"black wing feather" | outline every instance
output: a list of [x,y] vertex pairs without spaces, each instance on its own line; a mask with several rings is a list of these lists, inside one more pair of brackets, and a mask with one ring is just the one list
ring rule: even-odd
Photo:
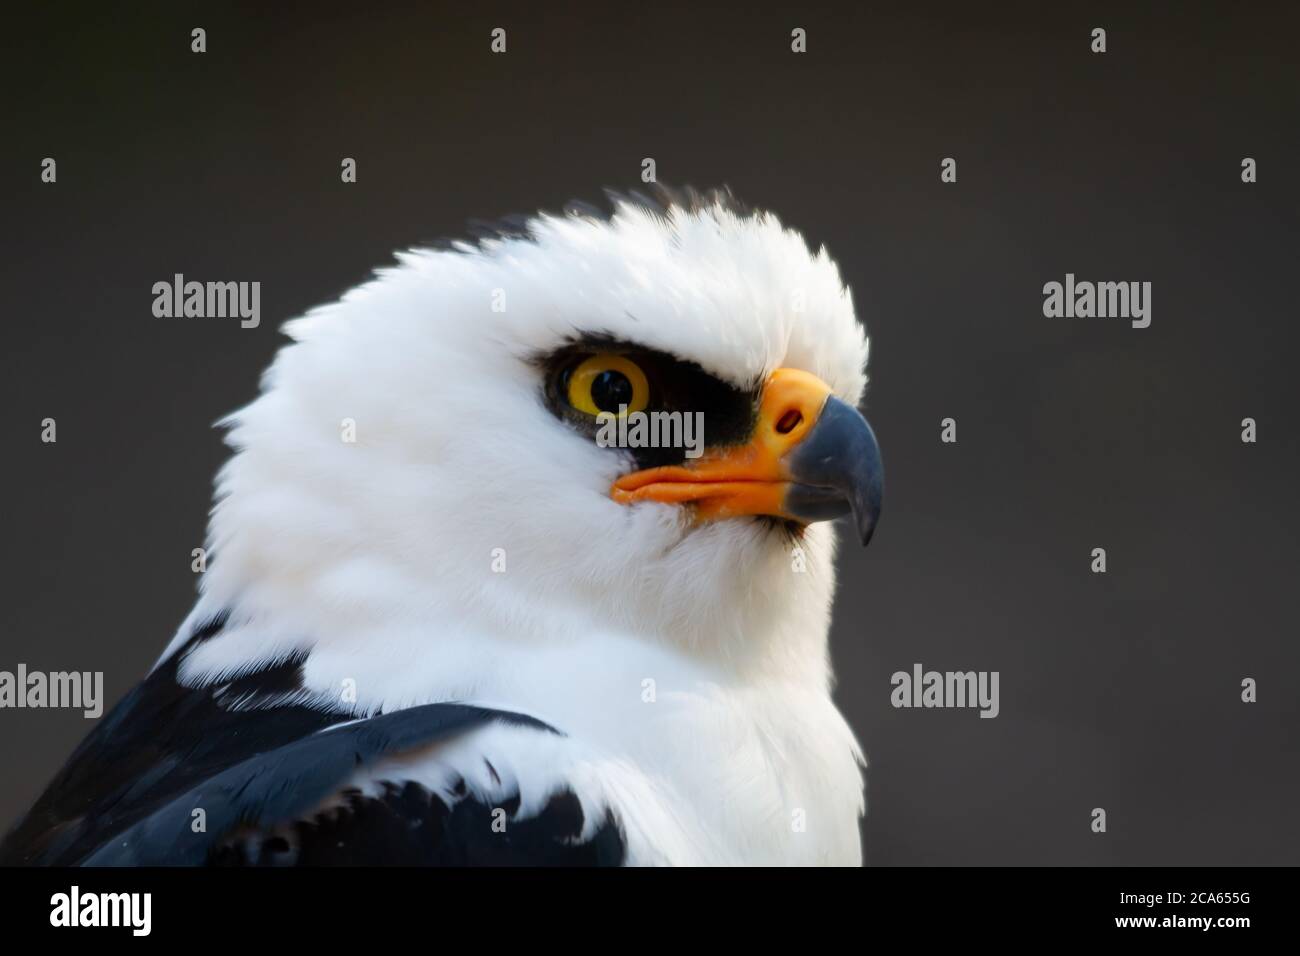
[[[413,784],[390,787],[379,799],[352,795],[344,809],[321,820],[300,820],[345,785],[355,770],[389,754],[411,750],[488,723],[502,721],[555,733],[549,726],[523,715],[453,703],[431,704],[357,720],[346,710],[285,702],[301,690],[302,655],[277,662],[220,686],[188,688],[177,681],[178,664],[195,645],[218,636],[226,622],[224,614],[198,628],[186,645],[156,669],[109,713],[82,743],[31,810],[0,843],[0,865],[184,865],[279,862],[324,863],[618,863],[623,857],[622,838],[610,815],[590,842],[576,843],[583,815],[572,793],[557,794],[537,817],[508,823],[504,834],[478,822],[493,811],[467,796],[449,803]],[[252,857],[231,840],[234,834],[259,836],[271,851]],[[277,853],[285,826],[292,829],[292,853]],[[196,827],[196,810],[202,810],[203,827]]]
[[579,840],[585,818],[579,799],[568,789],[555,794],[538,814],[518,819],[518,796],[494,806],[470,796],[450,801],[414,782],[389,783],[380,795],[371,797],[352,791],[342,806],[311,821],[300,821],[272,833],[260,833],[218,847],[209,862],[221,866],[337,865],[360,866],[616,866],[624,861],[624,846],[620,830],[609,812],[591,837]]

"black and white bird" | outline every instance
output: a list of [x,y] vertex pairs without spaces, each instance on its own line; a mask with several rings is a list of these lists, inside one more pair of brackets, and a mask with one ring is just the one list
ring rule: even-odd
[[[0,864],[859,864],[864,762],[851,730],[832,702],[828,638],[834,582],[832,518],[847,514],[864,543],[878,521],[883,479],[875,436],[856,407],[864,390],[867,340],[835,263],[769,214],[743,209],[728,193],[657,190],[653,196],[611,194],[611,213],[583,205],[523,220],[478,241],[400,253],[397,265],[293,323],[256,400],[224,421],[234,454],[219,473],[199,600],[150,674],[101,721],[0,847]],[[704,454],[689,458],[682,448],[603,447],[596,415],[640,412],[702,412]]]

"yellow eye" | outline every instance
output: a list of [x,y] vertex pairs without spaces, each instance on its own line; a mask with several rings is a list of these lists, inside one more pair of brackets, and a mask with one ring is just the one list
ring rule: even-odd
[[644,410],[649,402],[649,385],[645,374],[637,364],[624,356],[611,353],[603,353],[586,358],[568,375],[567,398],[572,407],[593,416],[605,411],[616,415]]

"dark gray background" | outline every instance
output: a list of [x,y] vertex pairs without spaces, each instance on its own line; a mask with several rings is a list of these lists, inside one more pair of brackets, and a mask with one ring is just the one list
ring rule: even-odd
[[[111,5],[57,8],[5,27],[3,166],[3,533],[0,668],[103,670],[111,702],[145,672],[193,601],[190,549],[201,543],[214,472],[226,453],[210,423],[247,400],[279,344],[278,324],[362,280],[396,248],[460,231],[465,221],[599,197],[601,186],[634,187],[646,155],[669,183],[730,184],[743,199],[771,208],[839,259],[873,339],[869,413],[889,466],[885,518],[870,550],[845,549],[833,638],[840,701],[871,758],[865,850],[871,864],[1300,863],[1300,661],[1293,608],[1297,570],[1297,135],[1300,95],[1295,5],[1140,5],[893,10],[792,4],[699,9],[656,2],[622,10],[563,4],[423,4],[409,10]],[[73,711],[0,711],[0,828],[29,804],[90,725]],[[973,711],[891,709],[889,675],[918,661],[931,668],[1001,671],[1001,717],[981,721]],[[153,318],[151,285],[172,275],[262,281],[262,324]],[[1041,286],[1069,271],[1085,279],[1153,282],[1153,326],[1139,331],[1120,320],[1043,318]],[[488,54],[488,31],[508,28],[509,54]],[[359,159],[359,184],[339,184],[341,157]],[[1109,53],[1089,53],[1091,27],[1108,28]],[[58,185],[38,182],[42,157],[58,159]],[[939,420],[957,418],[959,444],[940,444]],[[191,27],[207,28],[209,53],[189,53]],[[1242,417],[1259,420],[1259,444],[1239,442]],[[809,53],[788,52],[792,27],[808,29]],[[958,159],[958,184],[940,184],[939,160]],[[39,442],[43,417],[58,418],[58,445]],[[1260,182],[1240,182],[1241,157],[1258,159]],[[1089,573],[1090,550],[1108,550],[1109,573]],[[1259,680],[1259,703],[1240,702],[1242,677]],[[1095,806],[1109,811],[1109,833],[1089,832]]]

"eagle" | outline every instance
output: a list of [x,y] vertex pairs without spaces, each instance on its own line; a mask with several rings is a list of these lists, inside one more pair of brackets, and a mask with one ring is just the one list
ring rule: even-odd
[[[860,411],[869,341],[835,262],[770,213],[744,206],[728,191],[655,188],[476,228],[472,237],[408,250],[341,298],[292,321],[255,400],[220,422],[233,453],[217,475],[198,600],[149,674],[99,722],[0,846],[0,863],[38,865],[860,865],[865,758],[833,700],[828,638],[834,587],[835,517],[865,545],[879,522],[884,477],[876,438]],[[702,424],[699,448],[668,441],[596,441],[610,420],[676,412]]]

